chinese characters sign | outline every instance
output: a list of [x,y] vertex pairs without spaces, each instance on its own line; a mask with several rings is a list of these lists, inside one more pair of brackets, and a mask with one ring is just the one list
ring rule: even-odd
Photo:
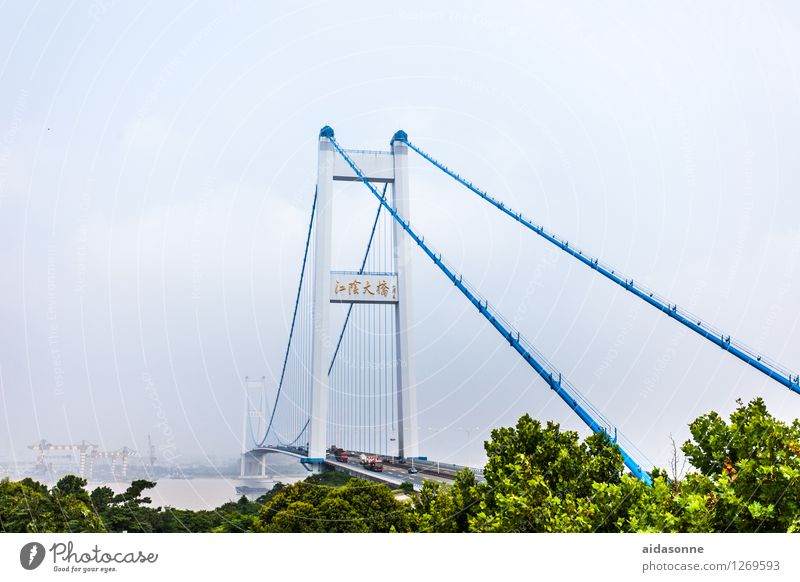
[[332,303],[398,303],[399,293],[397,283],[397,276],[392,274],[368,273],[359,274],[350,272],[332,272],[330,283],[330,299]]

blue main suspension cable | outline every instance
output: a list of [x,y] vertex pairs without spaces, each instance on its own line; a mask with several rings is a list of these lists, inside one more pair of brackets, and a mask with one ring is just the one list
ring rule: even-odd
[[548,384],[593,432],[604,434],[617,445],[626,466],[635,476],[648,485],[652,485],[652,478],[626,450],[633,444],[621,445],[619,441],[622,437],[617,432],[616,427],[612,424],[538,352],[523,336],[484,299],[452,268],[442,259],[442,255],[435,253],[398,213],[396,209],[388,205],[374,187],[364,176],[361,170],[338,144],[330,130],[326,136],[340,155],[401,227],[447,277],[522,357]]
[[263,446],[271,430],[281,394],[294,332],[298,309],[307,261],[315,213],[317,198],[317,190],[315,189],[304,252],[300,276],[300,280],[298,286],[288,341],[277,391],[275,401],[264,437],[259,444],[259,447]]
[[405,132],[398,131],[393,139],[402,142],[426,160],[499,210],[615,283],[713,343],[796,393],[800,393],[800,375],[794,373],[777,363],[761,355],[756,351],[737,340],[701,320],[687,311],[659,296],[652,291],[619,274],[616,269],[602,263],[553,233],[548,233],[541,225],[537,225],[447,167],[409,141]]

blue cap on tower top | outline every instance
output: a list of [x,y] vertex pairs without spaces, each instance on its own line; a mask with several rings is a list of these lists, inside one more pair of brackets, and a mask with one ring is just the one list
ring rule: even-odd
[[334,131],[331,127],[326,125],[320,130],[319,137],[333,138],[334,136]]
[[394,135],[390,143],[391,144],[395,143],[393,142],[395,141],[399,141],[406,142],[408,138],[406,132],[402,130],[398,130]]

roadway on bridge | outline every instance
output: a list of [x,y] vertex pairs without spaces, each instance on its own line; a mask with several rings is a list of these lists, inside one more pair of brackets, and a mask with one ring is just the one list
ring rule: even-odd
[[[332,453],[326,454],[325,464],[346,471],[354,476],[380,481],[397,486],[405,482],[411,482],[418,491],[421,487],[424,480],[452,483],[457,472],[466,468],[462,466],[432,461],[409,461],[402,463],[384,458],[383,465],[383,471],[373,471],[361,465],[359,458],[361,453],[350,450],[348,462],[337,461]],[[250,453],[256,452],[285,454],[300,459],[306,456],[305,450],[298,448],[274,446],[266,446],[255,449]],[[476,473],[476,480],[480,482],[484,480],[481,473]],[[413,467],[416,472],[408,472]]]
[[420,489],[424,480],[420,474],[409,474],[406,469],[384,465],[384,471],[374,471],[362,466],[357,459],[350,459],[348,462],[336,461],[333,456],[328,456],[326,462],[328,465],[342,469],[354,476],[385,482],[396,486],[408,481],[412,483],[416,489]]
[[[384,460],[383,471],[372,471],[361,465],[357,457],[350,457],[347,462],[336,461],[334,456],[329,454],[326,458],[326,463],[331,466],[338,467],[356,476],[378,480],[398,486],[404,482],[411,482],[416,490],[420,489],[424,481],[435,481],[445,483],[452,483],[455,479],[456,470],[449,467],[438,468],[434,463],[424,463],[413,465],[419,472],[409,473],[412,464],[402,464]],[[482,475],[476,475],[477,481],[483,481]]]

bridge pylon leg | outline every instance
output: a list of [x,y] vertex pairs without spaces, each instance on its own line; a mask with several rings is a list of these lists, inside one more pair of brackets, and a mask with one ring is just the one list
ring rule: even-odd
[[[397,389],[398,454],[402,459],[419,457],[417,406],[415,378],[413,363],[411,357],[412,347],[411,326],[412,318],[411,291],[412,272],[410,258],[409,241],[397,221],[393,221],[393,250],[401,301],[396,304],[395,313]],[[394,177],[392,192],[392,204],[405,221],[410,221],[408,165],[408,146],[396,134],[392,142]]]
[[329,390],[328,367],[331,355],[332,341],[330,334],[330,307],[329,284],[331,265],[333,184],[334,158],[335,150],[326,133],[330,128],[325,127],[319,134],[317,194],[313,256],[312,342],[311,371],[312,376],[311,403],[309,430],[308,458],[312,460],[324,460],[326,455]]

